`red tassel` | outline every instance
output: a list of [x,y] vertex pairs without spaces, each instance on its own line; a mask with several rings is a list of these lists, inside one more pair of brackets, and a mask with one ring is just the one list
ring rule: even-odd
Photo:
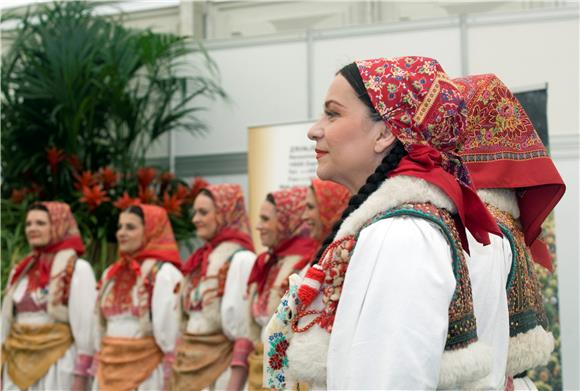
[[324,273],[318,264],[310,267],[306,274],[304,279],[298,290],[298,296],[301,302],[301,306],[304,308],[308,307],[314,300],[318,294],[320,290],[324,277]]

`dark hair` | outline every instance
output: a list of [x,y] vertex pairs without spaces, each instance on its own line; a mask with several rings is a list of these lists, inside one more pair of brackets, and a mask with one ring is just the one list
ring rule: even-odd
[[276,206],[276,204],[274,196],[273,197],[272,193],[268,193],[266,197],[266,201],[270,202],[272,205]]
[[207,188],[204,188],[200,190],[196,196],[197,198],[197,195],[203,194],[208,197],[212,200],[215,201],[215,199],[213,195]]
[[142,208],[136,205],[131,205],[122,212],[131,213],[138,216],[144,224],[145,222],[144,212],[143,212]]
[[[344,220],[372,195],[386,179],[388,173],[398,166],[399,162],[407,153],[402,143],[397,139],[393,145],[389,153],[384,157],[379,165],[375,170],[366,180],[365,184],[359,189],[357,193],[350,198],[348,205],[341,217],[334,225],[331,232],[324,240],[312,263],[317,264],[326,248],[332,243],[338,231]],[[338,72],[346,79],[354,90],[361,101],[369,108],[372,121],[378,121],[383,120],[373,106],[365,87],[355,62],[344,67]]]
[[382,121],[382,118],[373,105],[369,95],[364,85],[364,83],[360,75],[357,65],[354,62],[347,65],[340,69],[337,73],[343,76],[349,83],[354,90],[359,99],[367,106],[370,112],[370,119],[376,122]]
[[33,211],[34,210],[38,210],[43,211],[49,213],[49,212],[48,208],[44,205],[40,203],[33,203],[27,208],[27,212]]

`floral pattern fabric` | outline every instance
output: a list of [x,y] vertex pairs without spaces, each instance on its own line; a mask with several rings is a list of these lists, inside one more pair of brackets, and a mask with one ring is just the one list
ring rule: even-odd
[[333,226],[339,219],[347,205],[350,198],[350,192],[343,186],[333,182],[314,179],[312,182],[312,186],[316,199],[321,222],[322,224],[322,238],[325,238],[331,231]]
[[218,225],[218,230],[226,228],[248,234],[250,234],[250,230],[249,221],[245,206],[243,193],[241,187],[236,184],[220,184],[216,185],[210,185],[205,188],[212,194],[217,211]]
[[459,136],[466,124],[466,109],[463,97],[437,61],[429,58],[409,56],[389,59],[383,58],[360,61],[356,62],[361,76],[374,107],[394,134],[403,144],[408,151],[412,150],[414,145],[423,145],[432,147],[442,153],[443,168],[465,184],[470,184],[469,176],[456,153]]
[[301,186],[297,186],[275,191],[271,193],[276,203],[275,208],[278,221],[278,241],[282,242],[294,236],[306,236],[308,233],[308,229],[303,218],[303,214],[306,206],[306,199],[307,187]]
[[466,107],[463,96],[437,61],[430,58],[409,56],[397,58],[380,58],[356,62],[361,77],[374,108],[381,116],[387,127],[404,146],[408,154],[402,158],[397,167],[389,172],[389,176],[405,175],[420,178],[440,188],[454,202],[460,222],[458,227],[464,248],[468,249],[465,229],[469,230],[477,241],[485,245],[490,243],[489,233],[501,235],[496,223],[476,194],[471,182],[470,176],[458,153],[459,139],[466,125]]
[[[453,79],[455,84],[463,94],[467,102],[468,114],[467,126],[461,136],[460,152],[470,172],[476,188],[507,188],[519,191],[518,203],[526,244],[531,246],[541,232],[541,225],[566,191],[564,183],[525,111],[518,100],[498,77],[492,74],[485,74]],[[533,247],[535,261],[543,257],[537,246]],[[543,265],[550,268],[550,259],[541,261]],[[542,244],[544,255],[549,253]]]

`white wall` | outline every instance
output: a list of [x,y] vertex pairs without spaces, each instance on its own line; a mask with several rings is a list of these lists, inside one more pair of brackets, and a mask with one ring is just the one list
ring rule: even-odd
[[548,127],[550,135],[579,133],[578,110],[580,104],[578,92],[579,72],[579,59],[578,55],[579,39],[579,30],[578,17],[574,20],[553,20],[503,25],[479,26],[468,29],[469,44],[469,73],[496,73],[509,87],[521,87],[548,83]]
[[211,105],[206,117],[211,129],[210,135],[202,139],[186,135],[177,135],[176,155],[196,155],[247,151],[247,126],[302,121],[319,114],[326,90],[336,71],[345,64],[356,59],[382,56],[423,55],[437,58],[451,77],[461,76],[463,68],[472,73],[495,73],[511,88],[518,89],[548,83],[548,122],[550,135],[580,134],[577,112],[580,105],[578,89],[578,13],[561,9],[556,11],[546,11],[546,19],[536,12],[532,12],[528,22],[524,14],[518,16],[518,21],[470,18],[465,34],[467,53],[461,53],[462,30],[456,17],[436,22],[415,23],[411,32],[406,25],[366,28],[358,28],[313,32],[310,50],[305,35],[296,35],[276,43],[276,39],[232,40],[225,42],[207,42],[207,48],[221,70],[223,86],[230,96],[231,102],[218,102]]
[[303,120],[307,117],[306,102],[306,69],[304,65],[304,59],[306,55],[306,46],[302,43],[283,43],[266,45],[210,50],[210,54],[219,66],[223,86],[230,97],[230,101],[217,103],[211,106],[207,114],[203,114],[212,129],[208,137],[199,138],[183,133],[176,135],[176,155],[199,155],[245,151],[247,150],[247,126],[263,125]]
[[315,116],[320,115],[327,89],[337,71],[343,66],[356,60],[379,57],[397,57],[411,54],[435,58],[439,61],[449,75],[460,74],[459,32],[458,28],[438,28],[415,31],[411,31],[384,33],[374,33],[347,37],[327,38],[314,40],[312,52],[313,70],[313,87],[312,112]]

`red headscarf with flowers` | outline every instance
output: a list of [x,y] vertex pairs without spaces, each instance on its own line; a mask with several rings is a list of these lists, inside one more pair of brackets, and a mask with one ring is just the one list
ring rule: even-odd
[[535,260],[545,267],[551,270],[551,259],[545,245],[537,240],[542,223],[564,194],[565,185],[526,113],[518,100],[498,77],[492,74],[484,74],[455,79],[453,81],[464,95],[468,110],[467,125],[462,134],[460,151],[462,158],[470,172],[475,187],[479,189],[492,188],[518,189],[517,197],[525,240],[527,245],[531,246]]
[[[113,278],[117,280],[113,288],[113,296],[119,300],[119,306],[131,305],[131,298],[129,294],[141,272],[140,264],[147,259],[154,259],[161,262],[170,262],[180,270],[181,264],[178,248],[167,213],[162,207],[154,205],[136,204],[143,212],[144,218],[144,244],[139,250],[132,254],[120,252],[120,257],[109,269],[105,277],[108,280]],[[124,283],[119,283],[121,279]]]
[[307,187],[299,186],[276,191],[271,193],[274,199],[277,222],[278,245],[261,254],[257,258],[248,280],[248,284],[257,283],[258,292],[261,293],[264,289],[266,281],[269,271],[279,258],[284,256],[297,255],[302,256],[294,268],[298,269],[302,268],[313,256],[319,244],[318,242],[309,237],[309,231],[303,218],[306,205],[306,199]]
[[226,241],[238,243],[247,250],[254,251],[252,240],[250,235],[249,220],[246,211],[242,189],[238,184],[221,184],[217,185],[210,185],[204,188],[211,194],[216,210],[217,224],[217,234],[203,246],[193,253],[184,265],[183,270],[184,274],[189,274],[201,266],[201,275],[205,277],[207,270],[209,256],[215,247],[221,243]]
[[342,185],[329,181],[325,181],[318,179],[312,179],[312,186],[316,200],[322,226],[322,238],[325,238],[331,231],[334,224],[338,221],[349,201],[350,197],[349,191]]
[[10,284],[14,284],[25,272],[29,277],[27,291],[31,292],[39,288],[45,287],[49,281],[52,262],[56,254],[60,251],[67,249],[73,249],[77,255],[81,255],[84,251],[84,247],[77,224],[68,204],[61,202],[52,201],[38,203],[47,208],[50,224],[50,239],[48,244],[42,247],[33,249],[33,251],[18,263],[11,279]]
[[408,153],[388,176],[406,175],[420,178],[437,186],[452,200],[457,210],[459,231],[464,248],[468,249],[464,227],[468,228],[478,242],[489,244],[489,233],[502,235],[495,221],[477,195],[471,184],[469,174],[457,153],[459,135],[465,127],[466,115],[465,104],[461,93],[445,73],[437,61],[429,58],[409,56],[389,59],[383,58],[360,61],[356,62],[362,79],[373,105],[391,132],[401,141]]

